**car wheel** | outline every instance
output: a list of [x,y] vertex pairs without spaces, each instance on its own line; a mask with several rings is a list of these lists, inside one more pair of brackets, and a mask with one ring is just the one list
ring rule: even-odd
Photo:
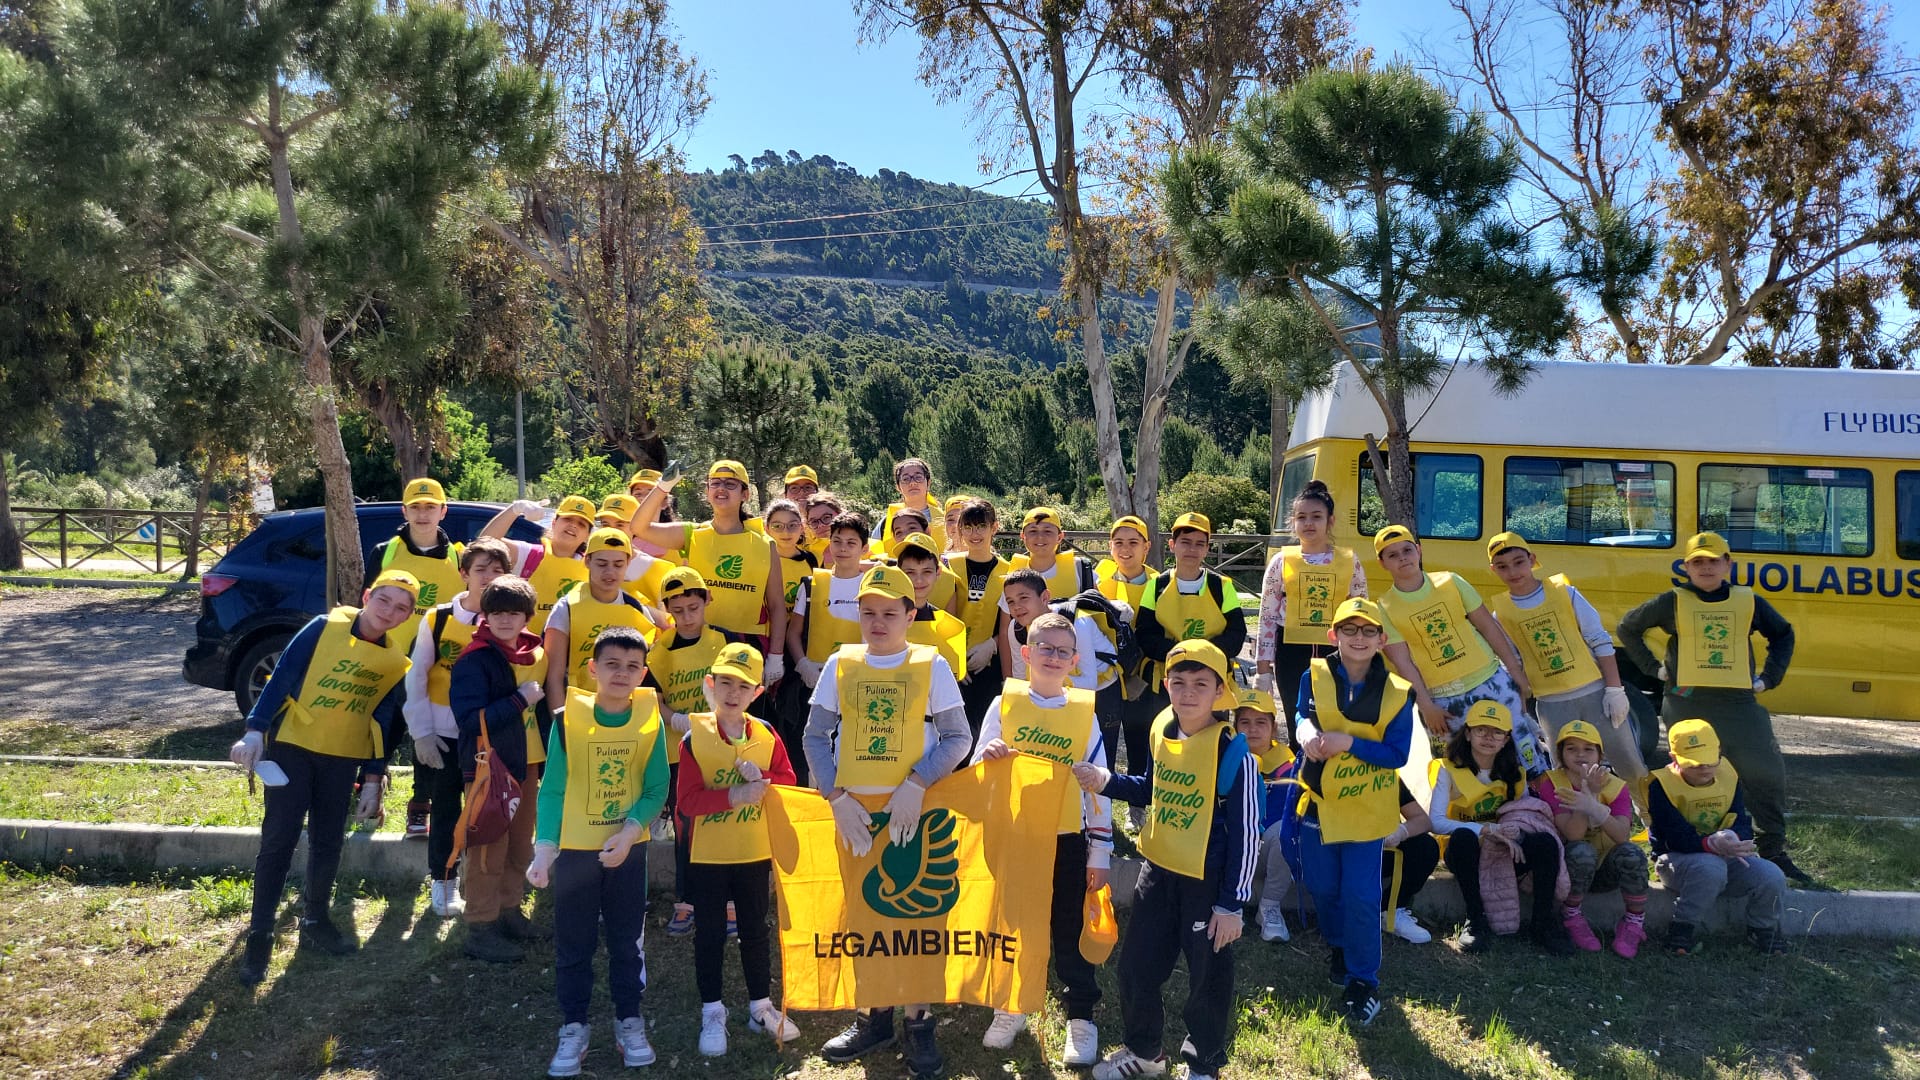
[[275,634],[257,641],[244,652],[235,670],[234,691],[236,701],[243,716],[249,714],[262,692],[283,650],[292,636]]

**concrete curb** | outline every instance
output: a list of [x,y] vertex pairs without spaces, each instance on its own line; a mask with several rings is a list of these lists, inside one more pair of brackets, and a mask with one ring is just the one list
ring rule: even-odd
[[115,579],[55,578],[10,575],[0,575],[0,583],[29,587],[124,589],[155,589],[173,592],[197,592],[200,588],[198,581],[146,581]]

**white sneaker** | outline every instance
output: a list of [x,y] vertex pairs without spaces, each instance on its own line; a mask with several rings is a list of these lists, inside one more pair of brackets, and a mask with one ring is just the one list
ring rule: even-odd
[[1165,1056],[1153,1059],[1142,1058],[1123,1045],[1103,1060],[1094,1065],[1091,1073],[1093,1080],[1136,1080],[1167,1075],[1167,1060]]
[[431,907],[435,915],[443,918],[458,915],[463,911],[464,903],[459,899],[456,880],[449,879],[432,881],[430,888]]
[[557,1048],[549,1064],[548,1077],[573,1077],[580,1074],[584,1058],[588,1050],[590,1039],[590,1030],[587,1025],[580,1023],[571,1023],[559,1028]]
[[719,1002],[709,1002],[702,1005],[700,1037],[698,1045],[700,1053],[706,1056],[715,1057],[724,1055],[728,1050],[727,1029],[728,1014],[725,1005]]
[[1062,1065],[1071,1068],[1084,1068],[1095,1064],[1099,1059],[1099,1043],[1097,1027],[1092,1020],[1074,1019],[1068,1022]]
[[1410,909],[1403,907],[1397,909],[1389,916],[1383,914],[1382,921],[1386,930],[1408,942],[1415,944],[1427,943],[1431,941],[1431,933],[1418,923]]
[[1276,905],[1271,907],[1264,905],[1260,908],[1261,940],[1268,942],[1290,942],[1290,934],[1285,917],[1284,909]]
[[1016,1036],[1027,1027],[1027,1019],[1025,1015],[996,1009],[993,1018],[983,1038],[982,1045],[988,1049],[1004,1050],[1010,1048]]
[[648,1041],[645,1019],[639,1016],[618,1020],[615,1029],[616,1041],[622,1053],[624,1064],[629,1067],[638,1067],[652,1064],[656,1058],[655,1052]]
[[1212,1074],[1208,1074],[1198,1071],[1190,1066],[1183,1067],[1184,1080],[1217,1080]]
[[794,1022],[768,1003],[752,1011],[749,1018],[747,1027],[751,1033],[767,1035],[782,1043],[793,1042],[800,1037],[800,1030]]

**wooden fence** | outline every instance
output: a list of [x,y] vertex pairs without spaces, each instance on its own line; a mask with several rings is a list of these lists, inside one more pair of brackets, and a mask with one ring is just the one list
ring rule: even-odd
[[22,539],[23,569],[89,567],[105,570],[135,570],[160,574],[185,570],[192,562],[198,570],[211,565],[252,528],[257,519],[244,511],[206,513],[197,532],[192,511],[60,508],[15,506],[12,514]]
[[[1287,538],[1258,534],[1213,534],[1206,562],[1208,567],[1233,579],[1243,594],[1257,594],[1268,558],[1269,546],[1286,542]],[[1066,531],[1064,535],[1062,548],[1071,548],[1096,561],[1106,557],[1108,533],[1096,531]],[[1166,546],[1171,539],[1163,534],[1161,548],[1148,557],[1147,563],[1164,569],[1172,564]],[[1023,550],[1016,535],[1002,534],[996,538],[996,544],[1008,555]]]

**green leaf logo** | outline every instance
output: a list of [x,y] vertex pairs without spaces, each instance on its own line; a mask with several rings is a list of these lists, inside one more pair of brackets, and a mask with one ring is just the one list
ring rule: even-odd
[[1205,638],[1206,623],[1200,619],[1187,619],[1183,631],[1183,640],[1191,640]]
[[735,580],[741,578],[744,568],[744,555],[730,554],[720,557],[715,566],[715,576],[722,579]]
[[[862,894],[869,907],[879,915],[905,919],[932,918],[945,914],[955,906],[959,896],[957,820],[947,808],[934,808],[923,813],[913,839],[903,846],[886,843],[882,850],[879,864],[869,871],[862,883]],[[871,827],[876,838],[885,827],[889,815],[883,812],[873,814]]]

